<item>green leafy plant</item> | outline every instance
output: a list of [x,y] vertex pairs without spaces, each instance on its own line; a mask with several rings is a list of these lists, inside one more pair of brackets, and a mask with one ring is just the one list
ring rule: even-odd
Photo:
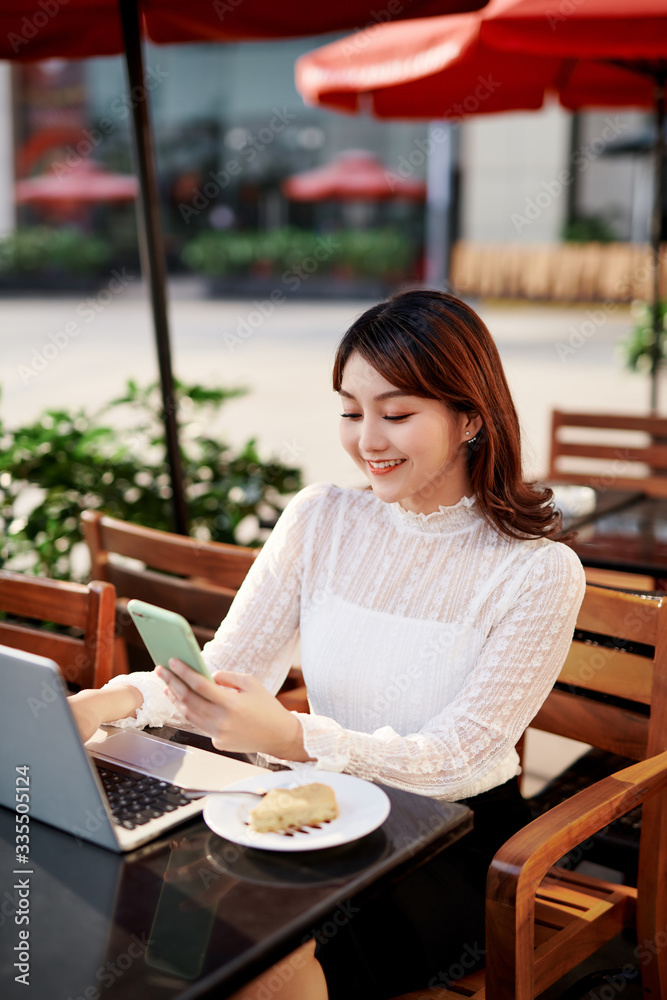
[[[245,274],[260,267],[272,274],[280,275],[287,269],[300,264],[318,249],[318,233],[293,227],[284,227],[264,232],[250,231],[202,232],[183,248],[181,256],[184,263],[192,270],[210,277]],[[331,235],[336,246],[321,259],[316,255],[318,262],[318,274],[325,274],[345,266],[353,276],[374,277],[397,277],[405,274],[414,264],[416,253],[415,245],[394,227],[371,230],[340,230]]]
[[[653,306],[644,302],[638,302],[633,305],[633,311],[636,322],[628,337],[620,343],[620,348],[626,367],[633,371],[638,371],[646,373],[650,372],[652,361],[652,347],[654,338],[653,323]],[[659,308],[661,339],[660,355],[663,364],[666,358],[667,324],[667,302],[661,302]]]
[[380,230],[346,230],[336,235],[341,245],[338,258],[351,268],[353,274],[366,277],[397,277],[409,271],[414,262],[415,250],[410,241],[396,229],[388,227]]
[[[11,430],[0,426],[0,565],[64,579],[76,579],[76,548],[82,541],[80,514],[86,508],[100,509],[122,520],[171,531],[171,491],[166,461],[159,391],[156,385],[141,387],[129,380],[125,393],[92,415],[82,410],[47,410],[34,423]],[[227,443],[200,431],[226,400],[244,394],[245,390],[214,389],[178,383],[182,462],[191,533],[195,537],[235,543],[239,526],[244,523],[244,544],[261,545],[263,527],[272,526],[284,505],[284,496],[302,488],[301,471],[275,460],[262,461],[253,438],[236,454]]]
[[10,275],[46,272],[77,274],[96,274],[111,260],[111,250],[104,240],[84,234],[73,229],[37,226],[18,229],[0,239],[0,274]]
[[564,226],[562,237],[565,242],[577,242],[581,243],[592,242],[608,243],[619,239],[611,218],[600,215],[592,215],[588,216],[581,216]]

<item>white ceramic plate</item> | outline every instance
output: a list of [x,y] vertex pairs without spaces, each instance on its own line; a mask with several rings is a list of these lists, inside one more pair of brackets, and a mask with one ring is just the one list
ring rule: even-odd
[[310,769],[306,772],[296,771],[267,771],[266,775],[243,779],[230,785],[227,790],[269,790],[276,787],[288,787],[315,782],[326,784],[333,788],[339,808],[339,817],[319,828],[309,828],[303,832],[296,831],[290,836],[278,833],[260,833],[253,831],[247,823],[247,814],[258,801],[248,796],[214,795],[209,796],[204,807],[203,818],[210,828],[220,836],[239,844],[258,849],[281,851],[298,851],[322,849],[347,843],[370,833],[383,823],[390,811],[390,800],[382,789],[371,783],[351,775]]

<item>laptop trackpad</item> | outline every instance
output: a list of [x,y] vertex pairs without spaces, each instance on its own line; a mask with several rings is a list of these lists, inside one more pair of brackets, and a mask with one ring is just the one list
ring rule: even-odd
[[163,740],[154,738],[142,733],[123,731],[105,739],[101,745],[88,745],[89,749],[95,750],[108,757],[169,781],[173,781],[181,770],[184,759],[192,752],[185,747],[173,745]]

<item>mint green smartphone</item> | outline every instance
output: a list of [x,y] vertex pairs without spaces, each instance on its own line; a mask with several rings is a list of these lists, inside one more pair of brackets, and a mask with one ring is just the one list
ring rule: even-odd
[[128,602],[127,608],[155,664],[168,668],[168,659],[177,658],[208,679],[212,679],[190,625],[184,617],[176,613],[137,599],[133,599]]

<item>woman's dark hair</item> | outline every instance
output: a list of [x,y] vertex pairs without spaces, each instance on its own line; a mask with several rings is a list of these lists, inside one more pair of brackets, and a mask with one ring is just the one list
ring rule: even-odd
[[367,310],[350,328],[338,346],[333,369],[333,388],[340,391],[344,368],[351,354],[355,351],[394,386],[414,396],[439,400],[455,412],[478,413],[483,426],[468,450],[469,477],[481,510],[486,519],[502,533],[513,538],[553,536],[560,528],[561,517],[552,504],[552,490],[522,481],[519,423],[497,348],[486,326],[472,309],[455,296],[432,290],[416,290],[401,293]]

